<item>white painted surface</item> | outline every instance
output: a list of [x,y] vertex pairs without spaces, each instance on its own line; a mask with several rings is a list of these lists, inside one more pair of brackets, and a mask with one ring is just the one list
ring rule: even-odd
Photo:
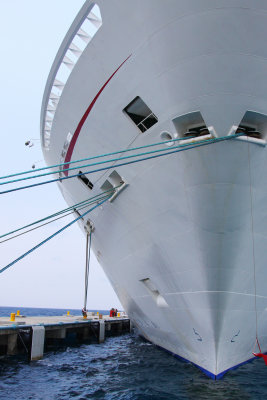
[[[232,140],[207,146],[159,159],[119,168],[119,173],[129,185],[115,200],[94,211],[90,216],[95,228],[92,240],[92,247],[128,314],[147,339],[187,359],[216,375],[252,357],[255,334],[253,239],[251,228],[251,212],[254,220],[254,229],[259,340],[263,351],[267,351],[267,299],[265,257],[267,242],[266,206],[267,190],[265,174],[267,163],[266,148],[249,141]],[[51,150],[45,153],[47,164],[58,163],[68,132],[74,133],[85,111],[103,85],[123,61],[131,54],[130,58],[109,83],[95,104],[81,131],[72,156],[73,160],[159,141],[161,131],[175,133],[174,118],[200,110],[207,126],[214,127],[217,136],[226,136],[234,125],[238,126],[247,110],[265,114],[267,109],[267,53],[265,41],[267,34],[267,2],[263,0],[201,0],[135,1],[135,7],[131,0],[106,2],[99,0],[103,24],[75,66],[60,99],[51,132]],[[75,178],[58,185],[68,204],[73,204],[99,193],[102,185],[110,171],[89,175],[95,187],[91,192]],[[160,120],[143,135],[122,111],[136,96],[140,96]],[[149,278],[165,303],[155,301],[141,281]],[[249,164],[251,169],[251,183],[249,175]],[[252,203],[249,195],[252,187]]]
[[101,343],[105,341],[105,321],[99,320],[99,343]]
[[45,330],[44,326],[33,326],[32,329],[32,339],[31,356],[31,360],[37,360],[42,358],[43,356],[44,348]]

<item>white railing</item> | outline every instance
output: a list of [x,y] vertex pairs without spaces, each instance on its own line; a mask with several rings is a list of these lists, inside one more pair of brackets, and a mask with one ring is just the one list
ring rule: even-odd
[[40,125],[42,145],[45,150],[49,150],[51,133],[54,116],[66,83],[75,65],[88,44],[92,39],[102,25],[102,20],[100,10],[98,5],[90,0],[88,0],[84,5],[77,16],[67,34],[58,52],[50,72],[47,82],[43,98],[41,114],[41,127]]

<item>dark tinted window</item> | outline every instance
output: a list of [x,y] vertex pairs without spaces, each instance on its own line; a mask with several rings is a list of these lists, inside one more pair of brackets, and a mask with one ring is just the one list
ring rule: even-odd
[[139,128],[141,132],[144,132],[158,122],[157,118],[150,108],[146,105],[142,99],[138,96],[123,110],[132,120],[137,126]]
[[89,189],[93,189],[93,183],[91,182],[90,181],[86,176],[86,175],[83,174],[82,171],[79,171],[79,174],[78,179],[80,179],[85,185],[89,187]]

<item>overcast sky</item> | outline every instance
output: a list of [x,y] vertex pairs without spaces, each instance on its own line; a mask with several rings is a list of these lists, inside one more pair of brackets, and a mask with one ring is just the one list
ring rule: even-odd
[[[40,112],[43,93],[47,78],[56,53],[69,27],[84,2],[83,0],[11,0],[0,0],[1,70],[0,77],[1,99],[0,115],[1,131],[0,160],[0,176],[30,169],[33,163],[38,167],[44,166],[42,154],[39,138]],[[0,275],[0,306],[64,308],[82,308],[84,295],[85,238],[76,224],[28,256]],[[0,235],[67,207],[55,183],[35,188],[0,196]],[[56,222],[15,239],[0,244],[0,269],[17,257],[72,220],[67,217]],[[119,301],[94,256],[91,259],[88,299],[88,309],[108,309],[112,307],[122,308]],[[33,148],[27,148],[24,144],[27,139],[35,139]]]

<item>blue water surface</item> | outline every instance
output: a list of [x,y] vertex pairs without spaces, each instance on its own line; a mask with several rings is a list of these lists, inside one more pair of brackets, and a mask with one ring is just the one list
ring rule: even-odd
[[[242,400],[253,399],[258,400],[267,399],[267,369],[262,359],[255,360],[227,373],[221,381],[213,381],[193,365],[182,361],[140,338],[134,331],[133,333],[107,339],[103,344],[84,345],[77,347],[70,347],[53,352],[46,353],[43,359],[38,361],[29,363],[24,360],[11,358],[0,360],[0,398],[9,400],[18,399],[121,399],[125,400],[168,399],[234,399]],[[61,315],[67,310],[21,309],[27,315]],[[7,309],[0,308],[0,315],[7,315]],[[80,315],[80,310],[69,310],[74,314]]]
[[[66,315],[68,310],[70,313],[72,315],[82,316],[81,309],[56,309],[38,308],[16,307],[0,307],[0,317],[9,317],[11,313],[16,313],[18,309],[20,311],[20,315],[31,316],[57,316]],[[109,314],[109,310],[89,310],[92,311],[101,313],[105,315]]]

